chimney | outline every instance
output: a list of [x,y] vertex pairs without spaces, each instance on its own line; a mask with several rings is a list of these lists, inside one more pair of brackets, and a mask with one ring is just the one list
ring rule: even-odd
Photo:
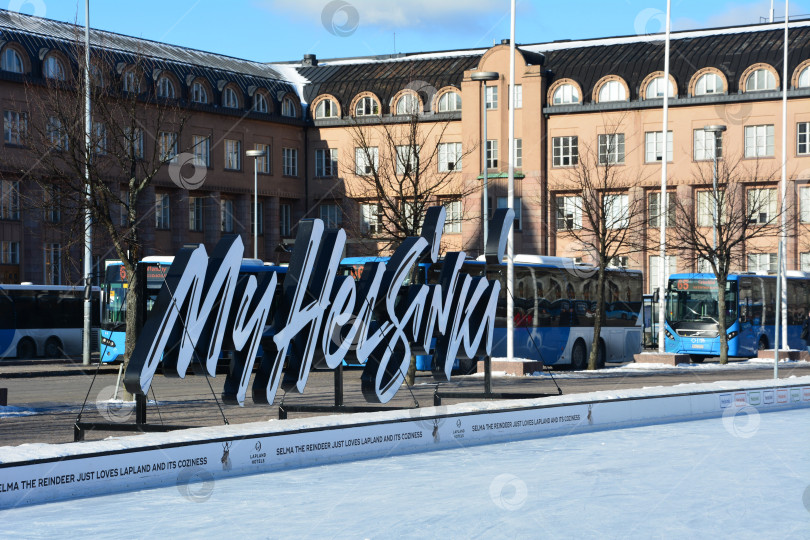
[[305,54],[303,57],[302,65],[305,66],[313,66],[313,67],[318,65],[318,61],[315,54]]

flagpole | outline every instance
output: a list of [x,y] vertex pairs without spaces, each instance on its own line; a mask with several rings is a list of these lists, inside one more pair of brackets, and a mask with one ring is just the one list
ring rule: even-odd
[[787,90],[789,85],[788,74],[788,56],[789,18],[788,14],[789,0],[785,2],[784,44],[782,78],[782,152],[781,175],[781,200],[780,204],[781,218],[781,228],[778,249],[777,276],[778,301],[775,333],[777,337],[775,346],[774,371],[774,379],[778,378],[778,364],[779,356],[778,335],[781,334],[782,342],[781,349],[789,349],[787,337],[787,291],[786,268],[786,229],[787,225],[786,216],[787,177],[786,170],[787,148]]
[[[510,47],[510,61],[508,119],[509,117],[508,127],[509,131],[508,138],[508,178],[507,207],[514,209],[514,150],[515,142],[514,123],[515,105],[514,101],[515,73],[515,0],[511,0]],[[506,296],[507,304],[507,358],[512,361],[514,354],[514,302],[513,298],[514,284],[514,226],[509,228],[507,248],[507,292]]]
[[664,71],[665,88],[663,102],[663,116],[662,139],[663,150],[662,155],[661,184],[661,192],[659,206],[660,247],[659,258],[659,280],[658,287],[659,291],[658,344],[659,353],[665,353],[665,329],[667,272],[668,266],[666,262],[666,222],[668,214],[667,177],[667,167],[668,159],[667,146],[668,124],[668,99],[670,64],[670,17],[671,0],[667,0],[665,46]]
[[84,68],[85,90],[85,190],[85,206],[84,213],[85,225],[84,252],[84,279],[85,283],[84,302],[83,341],[82,364],[90,365],[91,319],[92,303],[91,299],[92,289],[92,219],[89,206],[91,201],[90,174],[91,144],[91,135],[92,123],[90,97],[91,84],[90,79],[89,12],[89,0],[85,0],[86,19],[85,26],[85,64]]

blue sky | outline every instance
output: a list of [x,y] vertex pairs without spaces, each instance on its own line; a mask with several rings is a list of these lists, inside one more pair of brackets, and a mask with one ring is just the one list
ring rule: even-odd
[[[509,36],[509,0],[222,0],[153,1],[91,0],[91,25],[95,28],[260,61],[298,60],[307,52],[325,58],[484,47]],[[518,0],[517,5],[516,43],[526,43],[662,32],[666,0],[584,0],[563,2],[551,0]],[[673,30],[756,23],[769,12],[770,0],[729,1],[721,0],[672,0]],[[7,8],[58,20],[84,24],[84,0],[10,0]],[[791,14],[810,14],[810,0],[792,0]],[[784,15],[784,1],[774,1],[777,16]]]

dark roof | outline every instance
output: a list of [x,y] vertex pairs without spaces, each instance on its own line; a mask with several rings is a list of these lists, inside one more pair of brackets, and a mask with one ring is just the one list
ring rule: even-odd
[[[136,38],[99,30],[90,29],[91,47],[104,50],[110,55],[104,59],[114,64],[110,68],[114,69],[119,62],[132,63],[137,60],[156,69],[169,70],[178,77],[184,87],[190,76],[206,78],[216,91],[218,81],[234,82],[247,94],[249,87],[267,87],[276,103],[285,92],[296,93],[296,89],[276,71],[267,65],[173,45]],[[31,61],[33,77],[41,74],[39,53],[43,49],[62,51],[69,58],[74,58],[76,42],[84,39],[84,28],[76,25],[22,14],[0,9],[0,39],[4,42],[14,41],[25,48]]]
[[[678,85],[678,94],[684,97],[693,74],[704,67],[716,67],[725,74],[729,83],[728,93],[738,92],[739,77],[751,65],[762,62],[772,65],[781,74],[783,56],[784,30],[780,28],[763,31],[745,31],[712,35],[680,37],[674,34],[671,41],[670,70]],[[553,72],[553,80],[569,78],[578,82],[582,88],[584,101],[590,101],[594,86],[603,76],[613,74],[621,76],[630,85],[630,100],[639,99],[640,85],[646,76],[656,71],[664,71],[664,40],[644,41],[565,48],[544,51],[541,45],[536,46],[546,55],[545,67]],[[810,58],[810,26],[802,26],[789,29],[789,78],[799,63]]]
[[383,113],[389,113],[388,108],[391,98],[402,89],[409,88],[419,92],[427,107],[434,93],[447,85],[460,88],[464,71],[475,68],[480,60],[481,54],[463,54],[455,56],[442,55],[430,58],[410,59],[406,58],[387,61],[370,61],[297,68],[298,72],[311,82],[304,89],[304,101],[310,102],[319,95],[330,94],[334,96],[345,112],[355,96],[364,91],[374,92],[382,102]]

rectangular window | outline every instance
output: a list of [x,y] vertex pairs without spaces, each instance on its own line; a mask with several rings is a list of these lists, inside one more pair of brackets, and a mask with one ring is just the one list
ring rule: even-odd
[[93,132],[95,153],[98,155],[105,155],[107,152],[107,130],[105,124],[101,122],[94,122],[93,127]]
[[283,148],[283,175],[297,177],[298,175],[298,150],[293,148]]
[[257,172],[260,174],[270,174],[271,172],[270,145],[264,144],[255,144],[255,149],[264,151],[262,155],[256,158],[256,162]]
[[198,166],[209,167],[210,165],[210,137],[206,136],[195,135],[193,138],[193,146],[194,164]]
[[156,226],[157,229],[170,229],[170,196],[166,193],[157,193],[155,206]]
[[498,90],[497,86],[486,86],[486,109],[497,109],[498,105]]
[[803,122],[797,124],[797,155],[810,155],[810,122]]
[[251,223],[251,227],[250,232],[253,233],[255,226],[258,235],[263,235],[263,226],[264,222],[263,209],[263,200],[257,200],[256,211],[258,214],[258,224],[255,221],[254,205],[251,199],[250,205]]
[[522,168],[522,139],[517,139],[516,137],[515,141],[514,152],[514,168]]
[[715,143],[717,145],[716,149],[717,153],[717,159],[721,159],[723,154],[722,141],[722,136],[712,132],[708,132],[703,129],[695,129],[693,133],[694,137],[693,151],[695,161],[714,160]]
[[378,168],[378,147],[360,147],[355,149],[356,174],[359,176],[372,175]]
[[4,114],[4,140],[6,144],[20,146],[24,145],[27,134],[27,117],[26,113],[22,113],[15,111],[10,111],[6,110]]
[[203,231],[204,203],[204,198],[200,197],[189,197],[189,231],[199,232]]
[[629,225],[629,217],[628,195],[620,194],[609,194],[604,196],[604,208],[605,212],[606,226],[611,229],[616,229],[627,228]]
[[462,202],[459,200],[454,200],[452,201],[444,201],[443,204],[446,210],[446,219],[444,229],[444,233],[461,233],[462,209]]
[[[648,273],[650,281],[649,282],[649,289],[651,292],[655,290],[660,286],[659,281],[659,276],[660,256],[649,256],[649,269]],[[667,255],[665,258],[665,273],[667,278],[672,274],[677,273],[677,257]]]
[[279,204],[280,224],[280,235],[283,237],[289,237],[291,234],[291,204]]
[[68,151],[69,149],[67,132],[65,131],[59,118],[53,116],[49,118],[46,130],[50,142],[56,150],[64,151]]
[[396,166],[396,174],[403,175],[417,174],[419,155],[419,146],[405,145],[396,146],[396,153],[397,157]]
[[[514,205],[515,217],[513,226],[515,231],[519,231],[522,230],[522,226],[521,197],[514,197]],[[496,205],[498,209],[508,207],[507,200],[508,202],[508,197],[497,197]]]
[[810,186],[804,186],[799,188],[800,220],[803,223],[810,223]]
[[522,85],[515,85],[514,89],[515,103],[515,109],[519,109],[522,108]]
[[777,253],[757,253],[748,255],[748,271],[756,272],[759,271],[775,272],[777,269]]
[[772,223],[776,216],[777,212],[777,196],[775,188],[766,188],[762,189],[748,189],[748,201],[749,223],[763,225]]
[[625,160],[625,136],[622,132],[617,134],[607,134],[598,136],[599,150],[599,165],[612,164],[623,164]]
[[462,171],[462,143],[440,143],[438,147],[438,172]]
[[19,181],[0,180],[0,219],[11,220],[20,220],[19,184]]
[[556,196],[557,206],[557,231],[570,230],[577,230],[582,228],[581,208],[582,202],[581,197],[577,196]]
[[381,204],[377,203],[363,203],[361,206],[361,224],[363,232],[369,234],[378,234],[382,232],[380,219],[382,212]]
[[[661,162],[663,151],[662,143],[663,139],[661,131],[649,132],[645,133],[645,163],[656,163]],[[673,162],[673,131],[667,131],[667,162]]]
[[316,149],[315,154],[315,176],[321,178],[334,177],[338,175],[338,153],[337,149]]
[[160,161],[165,162],[175,163],[177,159],[177,134],[172,132],[160,132],[159,137],[159,143]]
[[45,220],[51,223],[58,223],[61,221],[60,198],[58,191],[53,187],[46,187],[44,195],[45,201]]
[[241,141],[237,140],[231,140],[225,139],[224,143],[225,155],[225,170],[241,170],[242,166],[241,161],[242,154],[241,147]]
[[578,165],[578,136],[564,136],[562,137],[554,137],[552,141],[552,152],[553,156],[552,163],[553,167],[561,167]]
[[493,169],[498,167],[498,140],[487,140],[486,145],[486,158],[487,168]]
[[716,199],[711,191],[706,190],[697,192],[697,225],[703,227],[711,227],[714,222],[715,205],[719,214],[719,219],[725,219],[726,217],[723,206],[724,194],[723,190],[718,190]]
[[774,125],[757,125],[755,126],[745,126],[745,158],[760,157],[774,157]]
[[19,242],[3,241],[0,244],[0,264],[19,264]]
[[340,227],[341,220],[340,209],[336,204],[320,204],[320,218],[324,223],[324,227],[327,229],[335,229]]
[[221,209],[221,232],[230,233],[234,231],[233,201],[229,199],[222,199],[220,203]]
[[139,128],[132,129],[128,127],[124,130],[125,139],[129,150],[130,159],[143,159],[144,155],[143,136],[143,130]]
[[698,258],[696,265],[696,273],[712,274],[714,273],[710,261],[706,259],[702,258]]
[[[648,193],[648,219],[649,227],[654,228],[660,228],[660,219],[663,209],[661,206],[661,196],[660,192]],[[667,214],[666,227],[672,227],[675,223],[675,205],[670,201],[669,194],[671,193],[667,193],[665,198],[667,203]]]
[[800,270],[806,272],[810,272],[810,253],[800,253]]
[[44,246],[44,283],[50,285],[61,285],[61,245],[58,243],[46,243]]
[[612,257],[608,266],[615,268],[627,269],[629,264],[629,256],[616,256]]

